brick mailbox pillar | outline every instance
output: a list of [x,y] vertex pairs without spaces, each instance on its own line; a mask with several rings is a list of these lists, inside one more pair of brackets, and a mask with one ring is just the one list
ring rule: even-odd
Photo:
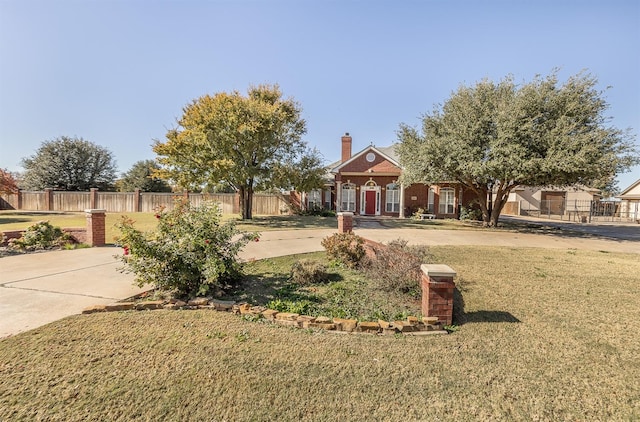
[[347,233],[352,232],[353,228],[353,213],[349,212],[341,212],[337,214],[338,224],[338,233]]
[[435,317],[445,325],[451,325],[453,317],[453,303],[455,284],[453,280],[457,273],[448,266],[440,264],[425,264],[421,265],[422,275],[421,283],[422,289],[422,316]]
[[86,242],[91,246],[104,246],[106,242],[105,243],[106,234],[105,230],[106,210],[100,209],[85,209],[87,236]]

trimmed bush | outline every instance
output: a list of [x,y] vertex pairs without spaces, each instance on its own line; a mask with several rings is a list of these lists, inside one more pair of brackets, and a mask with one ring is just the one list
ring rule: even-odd
[[232,287],[241,277],[241,265],[237,256],[240,250],[250,241],[258,241],[258,234],[239,231],[233,222],[221,223],[221,211],[216,203],[205,203],[196,207],[183,200],[178,200],[173,211],[165,212],[161,209],[157,211],[158,225],[155,231],[144,233],[134,227],[134,221],[124,216],[116,226],[123,233],[116,243],[123,247],[124,255],[117,256],[124,264],[123,271],[135,273],[135,283],[139,286],[151,284],[160,290],[174,291],[178,296],[202,296]]
[[387,245],[373,246],[373,256],[366,258],[362,264],[364,271],[371,280],[377,283],[382,290],[391,292],[393,291],[414,296],[419,296],[419,290],[421,275],[421,264],[430,261],[430,254],[427,246],[408,246],[406,240],[399,239],[388,243]]
[[327,269],[325,265],[317,260],[307,259],[302,259],[292,264],[291,275],[291,281],[299,285],[316,284],[326,282],[328,279]]
[[30,251],[48,249],[58,247],[62,247],[65,245],[74,243],[73,238],[68,234],[63,232],[61,228],[52,226],[48,221],[41,221],[28,227],[21,237],[17,239],[11,239],[8,244],[9,248],[17,250]]
[[338,262],[350,268],[356,268],[365,255],[364,243],[364,239],[352,233],[336,233],[334,235],[324,238],[321,244],[325,249],[329,258]]

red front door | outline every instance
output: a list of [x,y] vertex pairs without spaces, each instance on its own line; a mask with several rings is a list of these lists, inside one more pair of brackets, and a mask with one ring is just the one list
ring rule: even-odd
[[365,194],[365,214],[368,215],[375,215],[376,211],[376,191],[366,191]]

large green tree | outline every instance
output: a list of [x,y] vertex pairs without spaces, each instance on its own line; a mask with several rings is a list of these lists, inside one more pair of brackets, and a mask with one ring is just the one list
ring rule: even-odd
[[33,156],[23,159],[22,164],[25,170],[23,183],[26,189],[38,190],[48,188],[71,191],[77,191],[88,190],[93,187],[105,190],[111,189],[116,177],[116,163],[111,152],[103,147],[81,138],[62,136],[52,140],[45,141]]
[[138,189],[144,192],[171,192],[171,188],[166,181],[156,176],[156,174],[161,168],[157,162],[153,160],[143,160],[135,162],[127,172],[123,174],[121,179],[116,182],[117,189],[122,192],[131,192]]
[[518,185],[541,186],[566,186],[579,184],[611,190],[616,174],[626,171],[638,161],[639,154],[629,130],[623,131],[609,125],[609,120],[604,114],[608,107],[602,92],[596,89],[597,80],[589,74],[579,73],[560,85],[555,71],[547,77],[538,76],[532,81],[518,86],[510,76],[497,83],[487,80],[482,81],[471,87],[460,86],[443,105],[422,117],[422,131],[402,123],[398,132],[400,160],[405,170],[403,176],[405,183],[418,182],[431,183],[444,180],[453,180],[472,190],[482,211],[485,224],[495,226],[511,191]]
[[168,131],[165,142],[156,141],[153,148],[158,155],[158,160],[163,166],[162,174],[188,189],[200,189],[221,184],[229,184],[239,193],[243,219],[252,219],[252,204],[254,191],[258,188],[279,187],[287,177],[283,177],[282,168],[294,169],[294,165],[308,150],[305,142],[300,139],[306,131],[306,122],[301,117],[301,107],[292,99],[284,99],[278,85],[260,85],[249,89],[246,97],[236,92],[202,96],[185,107],[178,128]]
[[[272,168],[272,174],[273,180],[277,186],[289,188],[293,188],[294,190],[303,194],[313,190],[322,188],[325,184],[328,172],[323,165],[323,158],[317,149],[307,149],[299,158],[295,163],[280,163]],[[301,205],[304,210],[306,206],[304,199]]]

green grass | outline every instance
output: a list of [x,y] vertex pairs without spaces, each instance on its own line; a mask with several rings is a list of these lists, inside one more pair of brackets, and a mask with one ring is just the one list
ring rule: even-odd
[[577,250],[442,246],[430,248],[437,262],[447,263],[458,272],[457,331],[447,336],[415,337],[330,334],[247,321],[230,314],[207,311],[168,311],[124,312],[74,316],[0,341],[0,420],[180,420],[287,421],[384,420],[397,421],[496,420],[640,420],[640,288],[637,275],[640,271],[639,255]]
[[[388,321],[403,320],[409,315],[420,316],[420,296],[396,293],[386,293],[380,289],[360,272],[328,263],[324,251],[301,255],[293,255],[250,262],[245,265],[246,276],[240,286],[228,299],[246,301],[255,305],[268,306],[271,301],[279,301],[283,304],[298,309],[281,309],[307,315],[356,319],[370,321],[381,319]],[[328,282],[300,286],[289,280],[293,263],[303,258],[312,259],[327,264]]]
[[451,230],[465,230],[484,229],[481,222],[473,221],[463,221],[452,219],[448,219],[420,220],[411,218],[401,219],[390,218],[388,219],[381,219],[380,222],[383,227],[400,229],[404,228],[415,229],[428,229]]
[[[235,221],[240,229],[247,231],[285,230],[300,229],[311,229],[334,228],[338,226],[335,217],[297,216],[256,216],[250,221],[243,221],[236,215],[223,215],[223,221]],[[0,211],[0,232],[10,230],[22,230],[39,221],[46,220],[55,226],[64,228],[69,227],[85,227],[86,223],[85,213],[59,212]],[[158,224],[154,213],[144,213],[107,213],[106,220],[106,242],[111,244],[120,233],[114,226],[124,214],[136,221],[136,227],[144,231],[152,230]]]

